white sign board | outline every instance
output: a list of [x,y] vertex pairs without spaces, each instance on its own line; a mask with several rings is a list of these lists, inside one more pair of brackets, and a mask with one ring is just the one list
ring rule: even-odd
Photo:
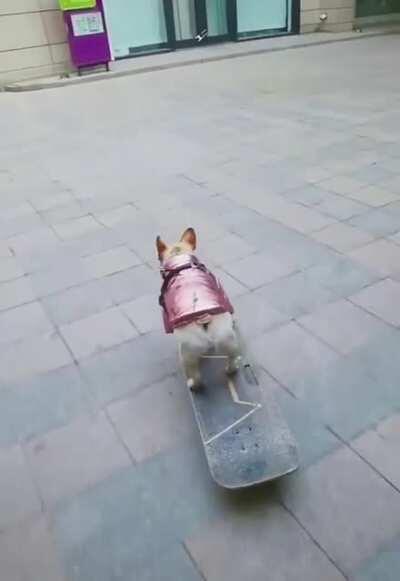
[[85,36],[97,34],[104,33],[104,27],[103,20],[101,12],[88,12],[86,13],[73,14],[71,17],[73,32],[75,37]]

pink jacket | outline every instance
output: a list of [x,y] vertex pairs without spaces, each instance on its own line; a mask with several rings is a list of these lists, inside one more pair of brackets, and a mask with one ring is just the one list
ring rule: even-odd
[[233,308],[221,284],[211,272],[192,255],[186,254],[170,258],[162,267],[161,272],[164,280],[161,290],[159,302],[163,309],[164,326],[166,333],[173,333],[174,329],[196,321],[207,315],[219,314],[228,312],[233,314]]

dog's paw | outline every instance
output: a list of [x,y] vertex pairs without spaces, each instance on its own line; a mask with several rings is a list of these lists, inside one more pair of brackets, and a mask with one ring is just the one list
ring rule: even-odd
[[187,381],[187,387],[193,392],[199,391],[202,387],[202,384],[200,379],[194,380],[196,379],[190,378]]
[[239,370],[241,361],[241,357],[238,357],[233,360],[229,361],[229,362],[226,368],[226,372],[228,376],[232,376],[236,374]]

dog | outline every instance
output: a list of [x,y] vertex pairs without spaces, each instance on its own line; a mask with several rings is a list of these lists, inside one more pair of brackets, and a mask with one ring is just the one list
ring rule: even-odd
[[226,373],[232,376],[238,371],[241,359],[239,341],[234,325],[233,308],[220,282],[197,258],[194,253],[197,246],[197,237],[193,228],[187,228],[177,243],[168,246],[158,235],[156,242],[157,252],[161,267],[163,282],[159,301],[162,308],[165,329],[167,333],[174,333],[178,340],[180,358],[186,378],[188,388],[194,391],[202,387],[200,368],[200,358],[212,350],[216,353],[227,357]]

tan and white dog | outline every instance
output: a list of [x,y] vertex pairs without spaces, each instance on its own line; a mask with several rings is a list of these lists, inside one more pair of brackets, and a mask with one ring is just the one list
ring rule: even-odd
[[198,261],[194,254],[197,244],[196,232],[189,227],[176,244],[168,245],[158,237],[156,243],[163,281],[160,298],[160,304],[163,308],[164,323],[166,332],[175,334],[178,340],[180,356],[189,389],[195,390],[201,388],[200,358],[211,350],[228,357],[226,372],[233,375],[238,370],[240,362],[240,349],[238,337],[234,327],[233,308],[220,283],[206,267]]

